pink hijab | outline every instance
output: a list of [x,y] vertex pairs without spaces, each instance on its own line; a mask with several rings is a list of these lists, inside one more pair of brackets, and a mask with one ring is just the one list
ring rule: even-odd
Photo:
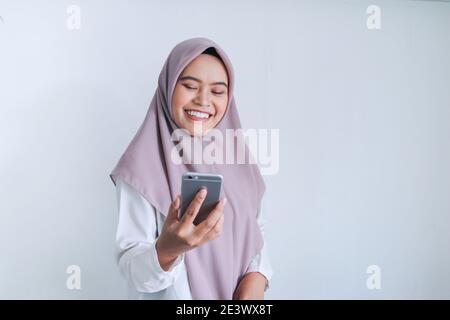
[[[205,38],[193,38],[181,42],[172,49],[160,73],[157,88],[143,122],[110,176],[115,186],[118,177],[133,187],[162,214],[166,216],[171,203],[181,191],[181,175],[188,171],[223,174],[224,180],[223,192],[228,201],[224,209],[224,222],[222,234],[217,238],[185,253],[185,261],[191,293],[194,299],[232,299],[233,293],[238,283],[245,273],[252,259],[262,248],[263,240],[256,219],[258,208],[265,190],[265,185],[257,165],[252,163],[210,164],[174,163],[171,157],[171,153],[176,143],[170,136],[178,127],[173,120],[171,106],[172,96],[178,77],[189,63],[208,48],[214,48],[221,58],[228,72],[229,88],[229,97],[226,112],[221,120],[215,128],[219,130],[225,135],[225,129],[240,129],[241,126],[233,95],[234,77],[231,63],[224,51],[214,42]],[[250,155],[247,145],[244,145],[245,155]]]

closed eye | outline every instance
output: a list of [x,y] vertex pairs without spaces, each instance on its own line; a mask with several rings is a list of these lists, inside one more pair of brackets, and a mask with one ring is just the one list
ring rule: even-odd
[[190,90],[195,90],[198,88],[190,86],[186,84],[183,84],[183,86]]

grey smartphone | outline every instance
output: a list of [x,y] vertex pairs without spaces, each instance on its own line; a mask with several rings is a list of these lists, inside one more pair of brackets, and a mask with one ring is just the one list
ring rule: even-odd
[[222,192],[223,176],[219,174],[192,172],[188,172],[182,175],[181,194],[181,201],[179,214],[179,218],[181,218],[199,190],[204,186],[207,190],[207,195],[194,221],[194,225],[197,225],[205,219],[219,201]]

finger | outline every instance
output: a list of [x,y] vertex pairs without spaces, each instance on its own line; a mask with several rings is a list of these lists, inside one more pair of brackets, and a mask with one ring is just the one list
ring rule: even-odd
[[224,199],[223,199],[219,202],[209,214],[207,218],[199,224],[197,226],[195,232],[197,236],[202,237],[206,235],[211,229],[213,229],[216,224],[220,218],[223,214],[223,210],[225,205],[227,201],[225,197]]
[[196,195],[187,208],[181,220],[182,223],[187,224],[193,223],[194,220],[198,213],[201,206],[203,202],[206,197],[207,192],[206,188],[201,188],[197,193]]
[[215,238],[221,234],[223,226],[224,220],[224,215],[222,214],[215,225],[211,230],[206,233],[201,241],[203,243],[207,242]]
[[178,194],[177,196],[173,202],[171,203],[168,214],[166,219],[170,222],[173,221],[178,221],[178,212],[180,205],[180,197]]

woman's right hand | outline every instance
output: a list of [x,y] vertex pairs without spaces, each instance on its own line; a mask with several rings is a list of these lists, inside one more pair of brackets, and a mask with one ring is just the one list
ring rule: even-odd
[[223,213],[223,209],[226,203],[226,198],[222,199],[209,214],[206,219],[197,225],[193,223],[206,196],[207,190],[203,188],[197,192],[195,197],[191,202],[182,218],[178,220],[178,212],[180,204],[180,196],[178,195],[171,205],[160,235],[156,242],[156,249],[159,262],[163,270],[167,271],[179,255],[218,237],[221,233],[224,219]]

